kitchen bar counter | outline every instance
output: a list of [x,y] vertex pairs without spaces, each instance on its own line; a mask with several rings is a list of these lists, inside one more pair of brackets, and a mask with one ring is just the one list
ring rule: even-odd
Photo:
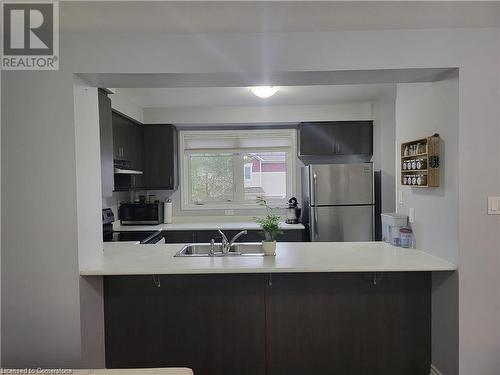
[[82,268],[80,274],[84,276],[116,275],[167,274],[273,273],[326,272],[357,272],[428,271],[454,271],[458,267],[451,263],[420,250],[399,248],[382,242],[298,242],[294,243],[286,242],[277,243],[276,257],[262,256],[191,257],[174,257],[175,253],[184,246],[179,244],[137,245],[115,242],[104,244],[104,250],[101,258]]

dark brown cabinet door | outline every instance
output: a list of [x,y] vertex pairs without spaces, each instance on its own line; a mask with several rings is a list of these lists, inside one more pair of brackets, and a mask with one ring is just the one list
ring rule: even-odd
[[[131,168],[136,170],[143,171],[144,169],[144,149],[143,145],[144,141],[144,137],[142,125],[134,124],[130,128],[130,136],[128,146],[127,146],[130,151]],[[144,184],[144,175],[135,175],[131,177],[131,187],[135,189],[143,188]]]
[[339,374],[368,374],[375,375],[428,374],[430,366],[431,314],[430,287],[430,275],[426,273],[384,273],[383,278],[374,285],[373,273],[295,274],[273,274],[272,284],[266,288],[266,318],[268,375]]
[[358,155],[371,155],[373,152],[373,121],[333,121],[331,122],[315,122],[301,123],[299,126],[299,156],[303,157],[312,156]]
[[144,125],[144,180],[145,188],[152,189],[159,189],[176,190],[178,186],[177,155],[177,131],[173,125]]
[[[117,112],[113,112],[112,116],[113,138],[114,159],[128,162],[131,169],[142,171],[144,167],[143,130],[141,125]],[[144,184],[144,180],[143,175],[116,175],[114,179],[115,180],[114,189],[116,191],[142,188]]]
[[100,140],[101,172],[102,196],[105,197],[111,197],[114,187],[113,156],[113,144],[112,121],[112,112],[111,101],[105,93],[99,91],[98,94],[99,118]]
[[331,141],[336,154],[343,155],[371,155],[373,152],[373,126],[371,121],[358,121],[354,122],[339,122],[331,124],[330,132],[331,136]]
[[126,147],[125,147],[129,137],[129,125],[127,121],[124,117],[114,111],[112,114],[113,138],[113,145],[114,159],[119,160],[128,160],[127,158]]
[[160,279],[161,287],[154,285],[152,276],[113,276],[104,278],[106,364],[106,368],[173,367],[190,367],[196,375],[260,375],[266,373],[265,360],[265,291],[265,275],[201,275],[187,276],[161,275]]
[[166,243],[192,243],[196,242],[195,236],[195,232],[193,231],[163,231],[162,234],[165,239]]
[[334,144],[332,140],[331,127],[330,128],[331,123],[317,122],[312,122],[310,123],[301,123],[299,126],[299,156],[310,156],[319,155],[317,156],[331,155],[335,153]]

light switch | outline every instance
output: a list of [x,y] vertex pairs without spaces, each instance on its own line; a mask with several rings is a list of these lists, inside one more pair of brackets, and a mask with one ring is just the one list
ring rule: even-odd
[[408,217],[409,217],[409,221],[410,223],[414,223],[415,221],[415,208],[409,208]]
[[488,197],[488,214],[491,215],[500,215],[500,196],[492,196]]
[[398,202],[401,206],[403,203],[403,194],[402,190],[398,190]]

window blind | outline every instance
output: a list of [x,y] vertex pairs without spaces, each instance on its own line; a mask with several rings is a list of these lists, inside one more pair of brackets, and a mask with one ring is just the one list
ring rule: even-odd
[[290,129],[282,130],[253,130],[249,131],[243,130],[217,131],[185,131],[181,132],[184,151],[187,153],[201,153],[220,152],[224,153],[245,152],[255,152],[265,150],[287,150],[292,147],[294,140],[294,130]]

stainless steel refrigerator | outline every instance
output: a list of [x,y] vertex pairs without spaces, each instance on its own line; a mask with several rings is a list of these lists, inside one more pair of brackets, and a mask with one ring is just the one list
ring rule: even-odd
[[310,240],[314,242],[329,241],[373,241],[374,235],[374,176],[372,163],[360,163],[356,164],[344,164],[310,165],[302,168],[303,215],[302,220],[309,230]]

